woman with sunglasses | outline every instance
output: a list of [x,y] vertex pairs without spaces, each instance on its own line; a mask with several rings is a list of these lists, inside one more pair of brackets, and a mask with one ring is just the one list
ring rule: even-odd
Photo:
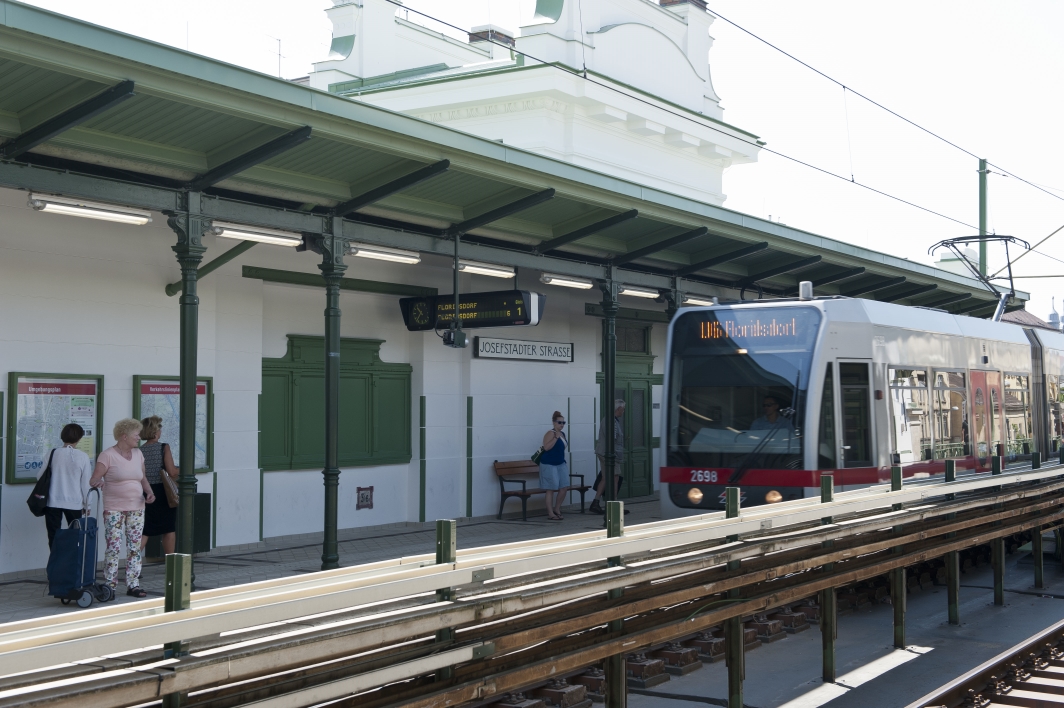
[[567,441],[564,431],[565,417],[556,410],[552,416],[553,427],[545,434],[543,440],[544,451],[539,460],[540,469],[539,486],[546,491],[546,499],[548,519],[554,521],[562,521],[561,505],[569,486],[562,486],[569,478],[569,471],[565,456]]

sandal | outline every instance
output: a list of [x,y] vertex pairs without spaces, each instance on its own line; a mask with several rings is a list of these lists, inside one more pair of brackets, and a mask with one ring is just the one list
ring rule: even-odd
[[562,517],[548,515],[548,520],[555,521],[563,521]]
[[126,594],[129,596],[137,598],[146,598],[147,594],[141,587],[137,586],[128,588]]

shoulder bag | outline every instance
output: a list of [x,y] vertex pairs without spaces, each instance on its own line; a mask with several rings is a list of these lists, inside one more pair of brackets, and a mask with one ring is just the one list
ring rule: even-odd
[[27,501],[28,506],[32,514],[37,517],[44,516],[47,503],[48,494],[50,489],[51,473],[51,465],[55,450],[54,447],[49,456],[48,463],[43,473],[40,478],[36,483],[32,492]]
[[[161,477],[168,504],[170,508],[175,508],[179,506],[180,494],[176,482],[167,472],[164,463],[160,476]],[[163,452],[165,455],[165,449],[168,445],[164,443],[163,445],[164,449]]]
[[531,462],[538,464],[541,458],[545,451],[541,445],[538,450],[531,456]]

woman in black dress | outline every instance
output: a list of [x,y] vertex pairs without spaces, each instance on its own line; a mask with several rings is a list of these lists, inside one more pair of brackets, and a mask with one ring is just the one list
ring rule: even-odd
[[177,509],[170,507],[161,475],[168,474],[174,481],[178,478],[179,472],[175,465],[169,445],[159,442],[163,421],[159,416],[152,416],[142,421],[141,439],[145,441],[140,449],[144,458],[146,476],[155,496],[154,502],[146,505],[142,544],[142,549],[146,546],[149,537],[160,536],[164,555],[174,553],[175,546]]

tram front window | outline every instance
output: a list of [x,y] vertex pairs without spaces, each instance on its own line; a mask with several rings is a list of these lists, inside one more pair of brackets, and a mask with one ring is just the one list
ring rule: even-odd
[[739,474],[748,469],[799,469],[803,467],[804,412],[813,348],[821,319],[819,311],[811,308],[748,308],[682,313],[674,326],[670,377],[668,466],[730,468]]

